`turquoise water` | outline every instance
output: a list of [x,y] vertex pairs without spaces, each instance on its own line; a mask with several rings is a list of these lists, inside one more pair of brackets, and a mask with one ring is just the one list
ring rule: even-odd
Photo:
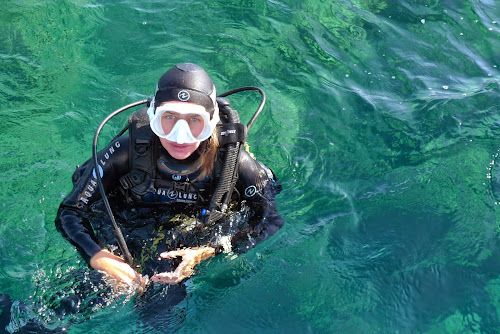
[[[28,318],[51,328],[67,327],[68,333],[152,333],[496,333],[500,332],[500,70],[500,2],[493,0],[418,0],[413,2],[364,0],[318,1],[155,1],[151,0],[95,1],[25,1],[3,0],[0,15],[0,203],[0,294],[8,294],[13,304],[9,331],[22,330]],[[188,296],[171,314],[162,316],[160,299],[138,306],[133,297],[110,298],[105,308],[92,303],[92,297],[105,295],[103,286],[90,286],[77,314],[58,314],[54,310],[63,299],[93,276],[72,246],[55,229],[53,222],[59,203],[71,189],[70,177],[76,165],[90,157],[94,131],[105,116],[123,105],[150,97],[159,76],[174,64],[188,61],[202,65],[212,76],[220,92],[247,85],[263,87],[269,97],[265,109],[253,127],[249,139],[252,152],[278,174],[285,190],[276,198],[286,224],[279,233],[242,257],[222,256],[200,267],[198,275],[187,282]],[[231,101],[246,122],[258,104],[258,96],[245,94]],[[127,114],[113,120],[103,133],[103,143],[123,126]]]

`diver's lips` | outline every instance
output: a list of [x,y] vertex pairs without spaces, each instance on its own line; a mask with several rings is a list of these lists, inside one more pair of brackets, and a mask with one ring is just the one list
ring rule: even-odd
[[188,149],[192,145],[178,144],[174,144],[172,143],[170,144],[171,146],[174,150],[182,152]]

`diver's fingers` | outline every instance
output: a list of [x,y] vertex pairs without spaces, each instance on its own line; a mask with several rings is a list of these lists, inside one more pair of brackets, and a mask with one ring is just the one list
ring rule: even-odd
[[166,259],[173,258],[181,256],[184,256],[185,252],[182,248],[181,250],[177,250],[164,252],[160,254],[160,257]]
[[193,268],[195,264],[190,261],[183,260],[180,264],[179,264],[174,272],[174,274],[181,278],[185,278],[191,276],[194,272]]
[[151,279],[152,282],[160,282],[168,284],[177,284],[178,282],[179,277],[175,274],[172,272],[166,272],[162,273],[159,273],[152,276]]
[[182,261],[178,266],[174,272],[174,274],[177,278],[177,282],[180,282],[187,278],[191,277],[195,272],[194,269],[195,264],[191,261]]

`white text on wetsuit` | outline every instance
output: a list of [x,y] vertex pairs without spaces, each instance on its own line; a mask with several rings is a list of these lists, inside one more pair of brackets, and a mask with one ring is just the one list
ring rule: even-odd
[[184,202],[189,203],[196,202],[198,197],[196,193],[187,193],[179,191],[172,190],[161,188],[156,189],[156,194],[160,196],[166,196],[171,200],[179,202]]
[[[80,201],[79,206],[83,207],[83,206],[88,204],[89,200],[93,195],[94,192],[97,187],[96,171],[94,169],[93,176],[89,181],[86,187],[84,192],[80,195],[79,200]],[[110,146],[105,154],[99,160],[100,166],[99,164],[99,169],[101,173],[101,177],[103,177],[103,172],[101,172],[103,167],[110,158],[115,152],[115,148],[119,149],[121,145],[117,140],[113,145]]]

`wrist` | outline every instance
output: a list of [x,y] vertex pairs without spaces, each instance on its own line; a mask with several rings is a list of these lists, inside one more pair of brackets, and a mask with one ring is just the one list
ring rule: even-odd
[[207,259],[216,255],[216,249],[210,246],[205,246],[207,247],[202,247],[200,250],[200,256],[202,261]]
[[104,270],[107,268],[107,264],[111,261],[125,262],[123,259],[107,250],[108,249],[102,249],[91,257],[90,260],[90,266],[95,269],[98,270]]

